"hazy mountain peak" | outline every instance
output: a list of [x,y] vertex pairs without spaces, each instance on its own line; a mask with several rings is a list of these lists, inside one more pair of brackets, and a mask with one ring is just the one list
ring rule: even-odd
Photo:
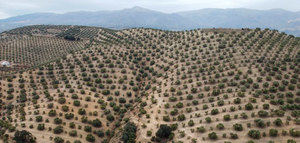
[[51,24],[60,25],[73,25],[96,26],[100,26],[106,28],[111,28],[118,29],[140,27],[155,28],[169,30],[185,30],[201,28],[257,28],[255,27],[276,29],[291,34],[298,36],[300,36],[300,30],[298,22],[300,18],[300,13],[288,11],[282,9],[260,10],[240,8],[223,9],[213,8],[208,8],[204,9],[172,13],[170,14],[145,8],[138,6],[121,10],[91,12],[91,11],[64,13],[66,14],[42,13],[36,13],[13,17],[6,19],[0,20],[0,32],[6,30],[29,25]]
[[125,9],[123,10],[126,10],[138,12],[145,12],[148,11],[146,12],[152,11],[154,10],[147,9],[139,6],[136,6],[131,8]]
[[149,10],[147,9],[139,6],[135,6],[130,9],[134,10]]
[[273,11],[284,12],[290,12],[290,11],[283,9],[278,8],[274,9],[270,9],[269,11]]

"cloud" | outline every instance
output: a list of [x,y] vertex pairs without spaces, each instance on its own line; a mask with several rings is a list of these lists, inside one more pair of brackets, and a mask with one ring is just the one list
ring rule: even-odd
[[0,10],[0,19],[4,19],[10,17],[12,15],[6,14],[8,13],[2,12]]
[[295,11],[300,11],[300,0],[236,0],[0,0],[0,18],[4,18],[8,16],[12,16],[37,12],[52,12],[61,13],[73,11],[89,11],[110,10],[114,10],[128,8],[135,6],[139,6],[151,9],[169,13],[173,12],[189,10],[195,10],[205,8],[241,8],[264,9],[280,8]]

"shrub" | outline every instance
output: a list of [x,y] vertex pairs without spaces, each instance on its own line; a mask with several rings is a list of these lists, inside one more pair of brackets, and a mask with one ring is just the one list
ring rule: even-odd
[[84,131],[89,132],[93,131],[92,130],[92,127],[90,126],[85,126],[84,129]]
[[72,113],[66,113],[65,116],[66,119],[72,119],[74,116],[74,114]]
[[206,117],[205,119],[207,123],[211,123],[211,121],[212,121],[210,117]]
[[104,95],[109,95],[110,94],[110,90],[103,90],[102,93]]
[[95,138],[92,134],[88,134],[86,137],[86,141],[91,142],[95,142]]
[[58,101],[60,104],[64,104],[66,101],[67,100],[63,97],[61,98],[59,98]]
[[229,114],[223,116],[224,121],[228,121],[232,119],[231,118]]
[[285,115],[285,111],[281,110],[276,110],[274,111],[277,116],[282,117]]
[[257,126],[261,128],[264,128],[266,126],[265,122],[261,119],[255,119],[254,121],[256,125]]
[[197,131],[201,133],[203,133],[207,130],[202,126],[201,127],[197,127]]
[[77,39],[72,35],[67,35],[63,37],[65,38],[64,39],[71,41],[75,41]]
[[237,123],[233,125],[234,129],[234,130],[238,131],[242,131],[243,129],[243,128],[242,124],[239,124]]
[[189,126],[194,126],[194,121],[192,120],[191,119],[188,123]]
[[163,121],[168,122],[170,121],[170,117],[168,116],[163,116]]
[[260,139],[261,137],[260,131],[256,130],[251,130],[248,132],[248,136],[254,139]]
[[160,127],[158,131],[156,133],[156,137],[159,139],[170,139],[171,138],[173,133],[172,132],[172,128],[171,127],[164,124],[162,125],[160,125]]
[[185,115],[183,114],[179,114],[181,115],[178,115],[177,119],[178,117],[178,121],[184,121],[185,119]]
[[60,125],[56,127],[53,129],[54,134],[59,134],[63,132],[63,126]]
[[75,130],[73,130],[69,132],[69,135],[73,137],[76,137],[77,135],[77,131]]
[[109,114],[108,114],[106,118],[107,118],[107,120],[112,122],[113,120],[114,122],[114,118],[115,119],[113,115]]
[[233,139],[238,139],[238,135],[234,133],[230,133],[230,138]]
[[219,130],[223,130],[224,129],[224,125],[221,123],[220,123],[216,126]]
[[269,135],[272,137],[276,137],[278,135],[278,131],[275,129],[270,129],[269,131]]
[[234,103],[236,104],[240,104],[241,103],[241,99],[240,98],[236,98],[235,100],[234,98]]
[[50,110],[48,114],[51,118],[52,117],[56,116],[56,110]]
[[41,116],[36,116],[36,122],[42,122],[43,121],[43,117]]
[[135,124],[131,122],[128,122],[124,127],[124,131],[122,137],[123,142],[126,143],[134,143],[136,138],[136,133],[137,129]]
[[75,100],[73,103],[74,106],[80,106],[80,101],[79,100]]
[[253,110],[253,105],[250,103],[249,103],[245,105],[245,109],[248,110]]
[[102,130],[98,130],[93,132],[99,137],[104,137],[104,132]]
[[152,135],[152,131],[148,130],[147,132],[147,136],[150,137]]
[[86,110],[82,108],[81,107],[78,111],[78,114],[81,115],[85,115],[86,114]]
[[55,124],[61,124],[62,123],[62,119],[58,118],[55,118],[54,121]]
[[290,129],[289,132],[291,136],[296,137],[300,137],[300,131],[296,130],[293,128],[294,129]]
[[55,137],[54,140],[55,143],[64,143],[64,139],[60,137]]
[[277,118],[277,119],[273,121],[273,124],[277,126],[282,126],[283,123],[281,119],[279,118]]
[[258,113],[259,117],[267,117],[268,116],[268,112],[263,110],[260,110]]
[[69,111],[69,107],[67,105],[63,105],[62,107],[62,111],[67,112]]
[[216,140],[218,137],[216,133],[214,132],[212,132],[208,134],[209,139]]
[[126,103],[126,99],[122,97],[120,98],[119,99],[119,103]]
[[20,98],[19,96],[20,100],[20,102],[24,103],[25,102],[27,101],[27,95],[25,94],[20,94]]
[[224,104],[224,100],[221,100],[217,102],[218,106],[223,106]]
[[38,124],[37,130],[38,129],[40,131],[44,130],[45,128],[44,124]]
[[36,138],[29,132],[25,130],[21,130],[23,131],[17,131],[15,132],[13,140],[17,141],[15,142],[18,143],[34,143],[36,142]]
[[75,126],[76,126],[74,122],[70,122],[72,123],[69,123],[69,127],[71,128],[75,128]]
[[287,142],[288,143],[298,143],[296,141],[292,139],[288,139]]
[[268,108],[269,110],[269,104],[263,104],[263,109],[267,110]]
[[102,122],[98,119],[96,119],[92,121],[92,125],[95,127],[101,127],[102,126]]
[[219,113],[218,109],[212,109],[211,111],[211,115],[215,115]]

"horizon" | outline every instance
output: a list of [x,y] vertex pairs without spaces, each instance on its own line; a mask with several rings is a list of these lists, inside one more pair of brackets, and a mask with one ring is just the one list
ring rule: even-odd
[[11,18],[25,15],[38,14],[64,14],[80,12],[93,12],[110,11],[117,11],[128,10],[137,8],[141,8],[144,9],[158,12],[168,14],[172,14],[184,12],[196,11],[210,9],[226,10],[241,9],[252,10],[263,11],[280,10],[286,11],[290,12],[299,13],[300,11],[294,11],[281,8],[262,9],[246,8],[241,8],[243,7],[237,8],[203,8],[191,10],[180,11],[168,12],[161,11],[148,8],[147,8],[140,6],[133,6],[131,7],[119,9],[109,10],[79,10],[75,11],[59,12],[43,11],[45,12],[37,12],[22,14],[8,17],[4,18],[1,18],[0,16],[0,20],[8,19]]
[[191,11],[210,8],[227,9],[239,9],[241,8],[259,10],[282,9],[287,11],[296,12],[300,12],[300,1],[296,0],[287,0],[283,2],[279,0],[243,0],[239,1],[233,0],[213,0],[209,1],[203,0],[166,0],[162,1],[154,0],[115,0],[109,1],[87,0],[83,1],[79,0],[72,0],[74,1],[66,0],[46,0],[42,1],[36,0],[29,1],[17,0],[12,0],[8,1],[0,0],[0,19],[3,19],[16,16],[35,13],[54,13],[58,14],[81,11],[111,11],[118,10],[127,9],[135,7],[142,7],[148,9],[165,13],[173,13],[185,11]]

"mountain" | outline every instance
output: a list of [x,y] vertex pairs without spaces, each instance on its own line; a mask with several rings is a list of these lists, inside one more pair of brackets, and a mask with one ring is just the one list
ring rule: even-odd
[[300,32],[299,24],[299,20],[300,14],[296,12],[291,12],[280,9],[264,10],[239,9],[238,9],[202,9],[202,10],[183,12],[177,13],[186,18],[187,18],[195,23],[200,23],[200,27],[206,27],[210,28],[214,27],[231,28],[256,28],[254,27],[266,28],[277,29],[281,31],[286,31],[288,28],[292,31],[298,31],[297,35],[299,36]]
[[140,27],[161,29],[170,30],[185,30],[201,28],[257,28],[255,27],[276,29],[283,32],[297,36],[300,36],[300,12],[292,12],[280,9],[263,10],[241,9],[213,9],[211,8],[192,11],[188,11],[173,13],[165,13],[147,9],[140,7],[132,7],[134,8],[111,11],[105,11],[89,12],[85,11],[73,12],[63,14],[47,13],[37,13],[18,16],[0,20],[0,31],[3,31],[19,27],[30,25],[48,24],[61,25],[75,25],[94,26],[98,26],[106,28],[121,29]]

